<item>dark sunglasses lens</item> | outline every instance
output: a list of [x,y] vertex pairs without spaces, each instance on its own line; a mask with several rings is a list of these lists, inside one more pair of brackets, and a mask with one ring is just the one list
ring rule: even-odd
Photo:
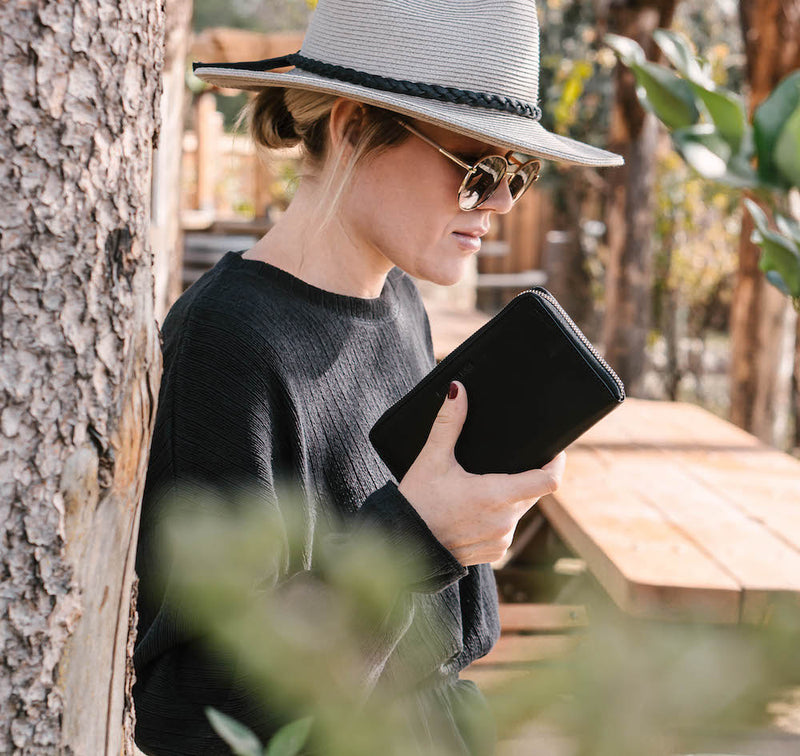
[[473,168],[466,178],[459,193],[459,204],[462,210],[473,209],[488,199],[495,190],[506,173],[506,161],[500,156],[490,156],[479,161]]
[[530,161],[518,169],[509,179],[509,187],[511,195],[514,200],[518,199],[524,192],[538,177],[540,169],[540,163],[537,161]]

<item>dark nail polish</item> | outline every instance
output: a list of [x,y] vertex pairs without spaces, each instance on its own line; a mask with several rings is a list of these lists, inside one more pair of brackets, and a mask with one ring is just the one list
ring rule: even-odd
[[458,393],[458,386],[455,382],[451,382],[448,394],[448,398],[451,400],[455,399]]

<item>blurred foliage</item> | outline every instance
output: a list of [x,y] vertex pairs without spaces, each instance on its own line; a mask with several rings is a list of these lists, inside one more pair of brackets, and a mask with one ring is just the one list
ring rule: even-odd
[[697,176],[674,151],[661,152],[657,165],[656,183],[660,190],[656,193],[653,275],[653,315],[654,331],[651,335],[650,351],[659,384],[658,395],[673,400],[690,400],[725,415],[727,393],[715,391],[706,373],[707,368],[716,369],[712,358],[703,359],[708,344],[727,331],[738,262],[738,243],[740,220],[738,197],[724,187]]
[[[295,540],[302,529],[267,513],[255,499],[225,506],[193,495],[184,499],[168,521],[166,536],[172,602],[190,623],[239,659],[266,707],[292,723],[273,738],[265,751],[252,733],[225,717],[210,713],[216,727],[247,756],[288,756],[308,736],[311,748],[330,756],[410,755],[449,756],[452,752],[436,737],[435,712],[429,712],[433,745],[420,751],[403,711],[405,683],[364,690],[362,671],[372,623],[386,618],[415,576],[398,567],[407,562],[374,533],[355,538],[318,534],[311,572],[303,573],[301,585],[277,577],[284,572],[292,548],[307,554]],[[800,624],[798,606],[774,606],[760,626],[717,627],[697,621],[666,623],[643,622],[622,616],[604,595],[592,589],[577,598],[588,606],[590,625],[573,653],[557,661],[520,672],[490,690],[489,699],[502,737],[509,737],[533,721],[555,725],[574,739],[580,756],[658,756],[683,752],[709,731],[742,733],[766,723],[768,704],[781,686],[800,682],[800,657],[795,653]]]
[[548,130],[600,146],[604,145],[607,137],[613,94],[612,72],[616,61],[598,38],[598,14],[594,3],[582,3],[577,0],[557,0],[538,4],[541,49],[540,98],[543,108],[542,123]]
[[677,293],[682,305],[688,308],[687,336],[702,337],[707,329],[727,330],[727,310],[732,297],[733,281],[737,264],[737,242],[739,230],[738,201],[736,195],[693,174],[674,152],[669,152],[659,161],[657,179],[659,190],[656,200],[656,234],[657,238],[655,266],[656,298],[656,322],[661,322],[661,310],[664,306],[658,295],[665,290]]
[[268,33],[273,32],[302,30],[306,28],[310,12],[317,3],[306,0],[194,0],[193,29],[197,31],[211,27],[229,27],[246,29]]
[[752,239],[762,250],[759,264],[770,282],[793,299],[796,307],[800,310],[800,223],[789,215],[789,193],[800,185],[800,71],[788,75],[755,111],[751,123],[748,119],[743,100],[736,93],[715,83],[707,60],[696,55],[689,41],[680,34],[661,29],[653,36],[672,68],[647,61],[640,46],[632,39],[607,34],[606,40],[636,77],[640,101],[667,126],[676,150],[699,175],[735,189],[747,189],[772,207],[778,231],[772,229],[765,213],[752,200],[745,203],[756,225]]
[[[720,186],[706,188],[667,151],[659,151],[655,196],[657,205],[654,278],[654,324],[662,332],[668,319],[688,320],[684,332],[701,337],[706,329],[726,329],[732,282],[730,275],[736,260],[738,209],[735,199]],[[598,35],[603,22],[601,6],[565,0],[539,5],[542,40],[542,100],[545,108],[544,125],[558,133],[605,147],[613,104],[615,56]],[[694,43],[707,48],[710,69],[716,83],[740,86],[745,73],[736,2],[729,0],[711,4],[694,0],[685,0],[678,5],[673,25],[689,34]],[[548,171],[541,184],[553,199],[558,227],[573,228],[599,225],[604,215],[603,180],[591,177],[592,169],[547,165]],[[582,234],[579,238],[594,300],[600,305],[604,301],[605,249],[602,243],[595,250]]]
[[[296,554],[308,554],[313,547],[304,541],[305,525],[264,510],[263,499],[242,497],[232,505],[188,495],[177,501],[163,533],[169,556],[165,562],[173,605],[196,629],[208,634],[210,641],[234,655],[252,686],[252,691],[278,719],[289,722],[312,716],[311,746],[324,744],[323,753],[332,756],[404,756],[418,753],[416,735],[408,726],[407,702],[379,686],[370,692],[367,674],[374,629],[386,624],[393,616],[408,585],[417,582],[422,565],[408,565],[407,560],[398,559],[380,537],[368,532],[343,538],[318,523],[314,531],[313,569],[287,581],[279,580]],[[232,733],[228,726],[227,736],[237,737],[252,750],[253,740],[240,728]],[[283,501],[282,514],[292,513],[291,498]],[[398,678],[398,687],[406,689],[410,682]],[[436,753],[448,754],[443,745]],[[428,724],[436,730],[434,716]]]
[[[599,34],[606,10],[602,4],[581,2],[577,0],[550,0],[537,6],[540,24],[541,58],[540,95],[544,110],[542,123],[549,130],[600,146],[606,142],[614,96],[613,71],[617,61]],[[675,27],[689,36],[694,44],[709,49],[715,80],[720,84],[738,88],[742,84],[744,62],[738,23],[738,9],[735,0],[721,0],[712,4],[701,0],[683,0],[678,6],[675,17]]]

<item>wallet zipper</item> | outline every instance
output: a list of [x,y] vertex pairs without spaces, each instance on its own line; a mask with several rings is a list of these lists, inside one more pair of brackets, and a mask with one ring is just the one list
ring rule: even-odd
[[624,385],[619,377],[614,370],[599,353],[595,347],[575,323],[566,311],[555,298],[549,292],[542,288],[537,287],[521,293],[532,293],[542,298],[552,305],[563,318],[574,333],[597,360],[608,372],[616,384],[619,389],[621,396],[625,398],[625,390]]

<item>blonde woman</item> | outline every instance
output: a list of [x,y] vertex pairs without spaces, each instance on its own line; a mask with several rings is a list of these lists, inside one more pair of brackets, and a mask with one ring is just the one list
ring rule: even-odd
[[434,365],[428,320],[412,277],[450,286],[460,279],[496,215],[507,213],[536,179],[542,158],[595,166],[620,164],[618,156],[547,132],[538,121],[538,31],[535,6],[531,0],[321,0],[299,54],[250,64],[198,64],[196,74],[212,84],[258,91],[249,115],[254,142],[267,149],[302,144],[305,160],[302,180],[286,213],[251,250],[230,253],[178,300],[164,323],[164,373],[143,508],[137,567],[141,579],[136,667],[137,744],[147,754],[227,753],[206,722],[204,707],[213,706],[249,725],[266,739],[278,724],[272,712],[254,707],[170,612],[154,574],[154,536],[164,500],[177,485],[193,484],[217,491],[256,486],[271,509],[285,515],[279,484],[291,480],[304,494],[293,502],[307,528],[303,553],[289,553],[282,581],[302,581],[314,572],[314,527],[321,522],[346,532],[368,522],[384,531],[410,562],[425,565],[424,580],[407,588],[401,621],[376,629],[364,678],[365,690],[400,670],[417,680],[421,712],[431,705],[450,723],[447,746],[466,753],[489,753],[491,744],[472,735],[459,710],[482,711],[482,696],[459,672],[491,649],[499,634],[495,583],[489,564],[508,549],[518,520],[541,496],[556,489],[566,463],[563,453],[543,468],[514,475],[470,475],[459,466],[452,453],[469,405],[464,385],[454,382],[419,456],[402,481],[394,481],[368,441],[368,431],[383,411],[416,384]]

